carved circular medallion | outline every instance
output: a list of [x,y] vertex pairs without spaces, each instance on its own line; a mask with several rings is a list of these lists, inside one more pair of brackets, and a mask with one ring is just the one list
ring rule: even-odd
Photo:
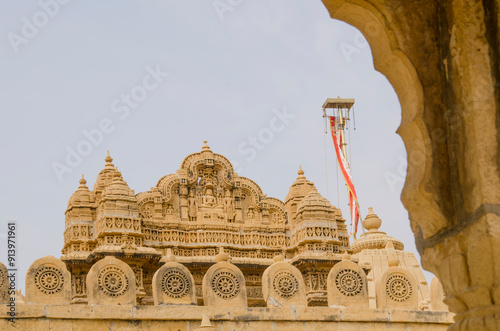
[[412,287],[411,283],[408,278],[400,274],[396,274],[389,277],[386,283],[386,290],[389,297],[393,300],[397,302],[402,302],[407,301],[411,297],[412,293]]
[[224,299],[230,299],[235,297],[239,294],[240,290],[240,286],[236,276],[232,271],[228,270],[223,270],[225,271],[220,271],[215,274],[212,278],[212,288],[215,293],[220,297]]
[[62,290],[64,283],[64,279],[62,271],[55,267],[45,266],[38,269],[35,275],[35,284],[38,289],[42,292],[46,294],[54,294],[59,292]]
[[354,296],[360,293],[363,288],[363,281],[360,274],[354,270],[350,269],[341,269],[335,277],[335,283],[337,288],[343,295],[350,296]]
[[106,295],[113,297],[117,297],[123,295],[127,290],[129,286],[129,282],[123,270],[118,267],[114,266],[108,266],[101,270],[98,276],[98,288],[102,290]]
[[179,298],[183,297],[188,294],[191,288],[191,283],[188,277],[184,272],[179,269],[170,269],[163,275],[162,280],[162,289],[164,293],[173,298]]
[[273,285],[275,292],[279,295],[284,298],[289,298],[296,294],[298,290],[298,285],[299,287],[298,281],[292,273],[285,271],[276,274],[274,278]]

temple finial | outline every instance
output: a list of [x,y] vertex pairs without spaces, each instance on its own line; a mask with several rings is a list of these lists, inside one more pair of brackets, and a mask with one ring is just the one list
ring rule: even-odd
[[299,176],[298,175],[297,179],[305,179],[304,172],[301,167],[300,165],[299,167],[299,171],[297,172]]
[[382,223],[382,221],[373,211],[373,207],[369,207],[369,211],[368,214],[362,224],[365,229],[369,231],[378,231]]
[[113,160],[113,159],[110,155],[109,150],[107,151],[107,155],[105,159],[105,160],[107,163],[111,163]]
[[87,181],[85,179],[83,174],[82,173],[82,177],[79,181],[80,186],[79,187],[78,189],[83,189],[88,190],[88,187],[86,185]]
[[203,141],[203,144],[202,151],[210,151],[210,147],[207,145],[207,141]]
[[107,151],[107,155],[105,159],[106,164],[105,167],[106,168],[114,168],[114,166],[112,162],[113,160],[114,159],[110,156],[109,151]]

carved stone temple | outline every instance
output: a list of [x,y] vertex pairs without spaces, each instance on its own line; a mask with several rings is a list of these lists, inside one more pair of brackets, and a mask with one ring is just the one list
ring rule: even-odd
[[[46,323],[69,328],[83,322],[104,329],[110,328],[107,321],[113,319],[116,327],[132,325],[148,330],[166,328],[188,330],[243,329],[272,330],[275,325],[287,330],[304,330],[304,322],[310,329],[329,328],[336,324],[354,328],[360,323],[371,328],[381,328],[431,330],[447,328],[452,322],[452,315],[443,303],[444,292],[436,278],[429,287],[414,253],[405,252],[403,243],[381,231],[382,220],[371,209],[363,223],[365,232],[351,244],[342,212],[321,195],[300,168],[297,179],[290,178],[290,187],[284,201],[265,195],[257,183],[236,173],[226,157],[212,152],[206,142],[200,152],[188,155],[181,163],[176,173],[163,176],[149,192],[134,193],[108,155],[91,191],[84,178],[70,199],[65,214],[64,244],[61,258],[46,256],[34,262],[27,272],[25,298],[20,293],[16,297],[18,311],[24,311],[17,323]],[[0,319],[0,327],[12,327]],[[5,278],[2,290],[7,290]],[[0,296],[5,302],[9,295]]]

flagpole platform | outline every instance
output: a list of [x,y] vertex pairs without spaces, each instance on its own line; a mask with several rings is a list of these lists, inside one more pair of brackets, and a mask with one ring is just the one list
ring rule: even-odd
[[323,109],[339,109],[337,108],[346,109],[351,109],[354,104],[355,99],[337,98],[328,98],[324,103],[323,105]]

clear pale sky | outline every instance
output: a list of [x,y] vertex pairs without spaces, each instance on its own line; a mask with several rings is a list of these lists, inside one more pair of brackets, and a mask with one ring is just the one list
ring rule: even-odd
[[325,136],[321,107],[327,97],[355,98],[356,131],[351,129],[348,152],[363,217],[371,206],[383,221],[382,230],[404,242],[406,250],[417,253],[407,214],[400,200],[406,169],[406,153],[401,139],[395,132],[401,120],[401,110],[397,96],[386,78],[374,70],[370,47],[356,29],[342,22],[331,19],[321,1],[233,0],[199,1],[66,1],[61,0],[23,1],[5,0],[0,3],[0,148],[1,154],[0,189],[0,261],[6,263],[7,221],[17,220],[19,286],[24,289],[24,276],[31,262],[45,255],[60,257],[63,244],[64,216],[68,201],[83,173],[91,189],[108,150],[129,186],[137,192],[149,190],[163,175],[175,173],[184,157],[201,149],[203,140],[207,140],[211,150],[230,158],[239,174],[257,182],[265,194],[284,200],[301,164],[307,178],[315,183],[320,193],[341,209],[350,223],[346,189],[339,174],[339,193],[333,146],[330,135]]

